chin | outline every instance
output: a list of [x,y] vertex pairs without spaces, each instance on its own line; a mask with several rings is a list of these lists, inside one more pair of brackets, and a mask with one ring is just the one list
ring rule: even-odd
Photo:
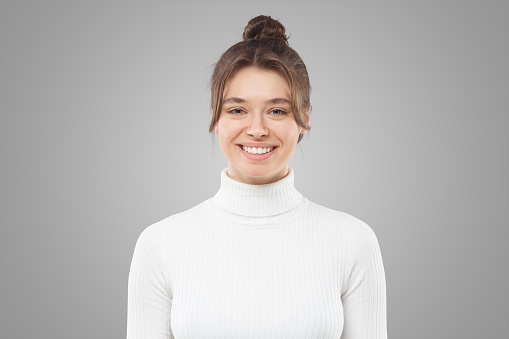
[[273,174],[273,169],[268,168],[264,168],[264,166],[249,166],[248,168],[244,168],[243,171],[247,176],[256,177],[261,178]]

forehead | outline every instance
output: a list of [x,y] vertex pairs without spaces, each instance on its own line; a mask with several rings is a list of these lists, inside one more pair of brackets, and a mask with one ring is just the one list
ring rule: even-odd
[[235,72],[226,83],[223,100],[228,97],[238,97],[247,100],[255,100],[259,99],[265,101],[274,98],[285,98],[289,100],[291,95],[287,80],[282,75],[275,71],[257,68],[250,66],[249,67],[245,67]]

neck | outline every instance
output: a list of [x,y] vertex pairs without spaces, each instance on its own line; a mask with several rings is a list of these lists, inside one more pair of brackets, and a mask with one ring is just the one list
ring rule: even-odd
[[254,185],[270,184],[280,180],[287,176],[289,172],[288,165],[274,173],[269,174],[265,176],[251,176],[246,174],[241,170],[233,166],[229,161],[228,165],[227,172],[226,171],[227,176],[239,182]]
[[254,217],[273,216],[287,212],[295,208],[302,200],[302,194],[295,189],[294,184],[294,173],[292,169],[288,169],[288,174],[281,179],[271,183],[258,185],[243,183],[230,178],[227,174],[226,168],[221,171],[221,186],[219,190],[213,198],[213,200],[218,206],[227,211],[235,214]]

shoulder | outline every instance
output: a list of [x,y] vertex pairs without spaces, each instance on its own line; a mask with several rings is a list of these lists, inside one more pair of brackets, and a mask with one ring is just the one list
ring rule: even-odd
[[330,223],[336,227],[341,229],[343,235],[350,243],[377,242],[377,238],[374,231],[367,223],[356,217],[348,213],[329,208],[310,201],[308,208],[310,217],[323,219],[322,221]]
[[348,215],[348,226],[349,230],[352,234],[352,236],[356,237],[360,237],[375,238],[376,240],[376,236],[374,230],[366,223],[358,218],[355,217],[351,215]]
[[[348,275],[350,280],[353,273],[358,278],[353,278],[354,283],[361,277],[374,276],[383,277],[384,271],[380,246],[376,235],[372,227],[362,220],[350,214],[335,210],[312,203],[310,205],[311,209],[322,215],[327,215],[330,221],[328,224],[333,226],[332,230],[329,234],[336,234],[339,242],[340,252],[345,260],[345,266],[350,273]],[[345,287],[351,285],[345,283]],[[320,218],[323,222],[325,219]],[[331,227],[327,229],[331,231]]]
[[372,262],[381,261],[381,251],[377,237],[373,229],[365,222],[349,214],[348,231],[349,235],[347,249],[348,247],[349,256],[352,262]]
[[203,209],[206,202],[205,201],[187,210],[169,216],[146,227],[141,233],[136,244],[152,244],[154,245],[159,244],[163,241],[168,239],[173,233],[181,231],[186,225],[193,224],[196,219],[203,215]]
[[349,214],[323,206],[316,203],[308,200],[307,213],[310,217],[322,219],[322,221],[329,221],[336,225],[336,226],[340,225],[342,226],[348,223]]
[[320,205],[309,200],[308,209],[308,213],[315,217],[317,216],[326,218],[330,218],[336,221],[336,223],[344,227],[349,229],[349,231],[356,233],[374,233],[372,229],[368,224],[346,212],[336,210]]

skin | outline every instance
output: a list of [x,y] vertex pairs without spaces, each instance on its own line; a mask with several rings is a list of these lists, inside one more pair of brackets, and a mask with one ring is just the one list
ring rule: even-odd
[[[241,69],[232,75],[227,83],[223,98],[223,107],[214,131],[218,136],[222,151],[228,161],[227,175],[231,178],[240,182],[250,184],[266,184],[275,182],[285,177],[289,173],[288,164],[295,151],[299,134],[306,134],[307,130],[298,125],[292,112],[290,103],[291,95],[287,80],[275,71],[261,69],[250,66]],[[238,145],[246,145],[254,143],[259,143],[277,147],[268,159],[260,161],[248,159]],[[309,124],[309,114],[306,114],[307,124]]]

